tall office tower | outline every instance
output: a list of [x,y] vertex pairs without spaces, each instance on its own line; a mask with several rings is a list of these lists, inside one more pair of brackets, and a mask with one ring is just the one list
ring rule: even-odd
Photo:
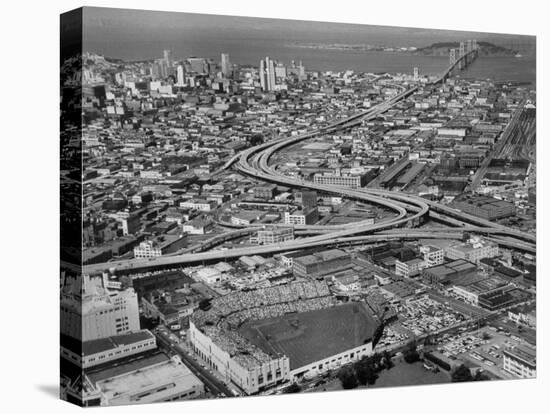
[[450,49],[449,60],[449,64],[452,65],[456,63],[456,49],[452,48],[454,49]]
[[413,73],[414,75],[413,74],[414,78],[414,81],[417,81],[419,77],[419,72],[418,67],[414,67]]
[[265,61],[261,59],[260,64],[259,76],[260,78],[260,85],[262,90],[265,91],[267,90],[267,83],[265,65]]
[[275,79],[275,63],[270,59],[266,57],[267,69],[267,73],[268,79],[267,77],[269,89],[271,91],[275,89],[275,84],[276,86]]
[[167,49],[163,51],[163,56],[167,67],[171,67],[172,65],[172,51]]
[[266,57],[266,73],[268,90],[272,92],[275,88],[276,83],[275,78],[275,73],[274,62],[268,57]]
[[161,77],[161,71],[160,64],[157,62],[153,62],[153,63],[151,66],[151,75],[153,79],[157,79]]
[[221,55],[221,70],[224,77],[228,77],[230,76],[232,71],[231,69],[231,65],[229,57],[229,54],[223,53]]
[[140,327],[137,295],[133,288],[121,289],[108,280],[106,275],[94,277],[87,275],[71,277],[63,277],[61,293],[61,333],[83,342],[138,331]]
[[169,74],[169,69],[168,65],[165,60],[160,60],[159,63],[160,71],[160,75],[162,78],[166,78]]
[[298,69],[299,69],[298,75],[300,80],[306,79],[305,68],[302,63],[302,61],[300,61]]
[[177,82],[176,86],[185,86],[185,70],[183,66],[184,65],[178,65],[177,68]]
[[260,76],[260,83],[263,91],[274,91],[276,83],[275,76],[275,68],[273,60],[266,56],[265,60],[260,61],[260,70],[259,74]]

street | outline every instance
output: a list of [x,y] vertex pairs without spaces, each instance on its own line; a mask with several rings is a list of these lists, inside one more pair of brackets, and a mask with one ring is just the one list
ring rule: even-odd
[[234,395],[228,387],[216,378],[204,368],[199,365],[181,346],[173,344],[161,333],[156,332],[156,337],[160,346],[161,346],[171,354],[175,353],[180,356],[185,364],[191,371],[195,375],[201,380],[214,396],[219,397],[227,396],[228,397],[233,397]]

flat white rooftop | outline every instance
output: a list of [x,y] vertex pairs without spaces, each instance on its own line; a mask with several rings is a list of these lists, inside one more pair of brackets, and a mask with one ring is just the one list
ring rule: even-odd
[[193,389],[202,387],[202,383],[183,363],[179,358],[172,358],[160,363],[132,371],[116,377],[108,378],[102,380],[97,383],[103,394],[108,400],[110,404],[144,403],[158,401],[168,398],[172,395],[179,394]]

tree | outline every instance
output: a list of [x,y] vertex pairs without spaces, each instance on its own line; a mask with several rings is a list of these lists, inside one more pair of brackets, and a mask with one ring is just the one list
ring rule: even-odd
[[481,371],[477,371],[474,377],[473,376],[473,381],[486,381],[490,380],[490,377],[488,375]]
[[488,340],[492,338],[490,334],[487,332],[483,332],[482,337],[483,340]]
[[376,362],[374,356],[367,358],[365,357],[355,363],[354,366],[358,382],[362,385],[373,385],[378,377],[376,366]]
[[390,369],[394,366],[394,362],[393,362],[391,354],[388,351],[384,351],[383,356],[385,368],[389,370]]
[[262,135],[258,134],[254,134],[256,135],[251,136],[249,140],[250,144],[253,146],[261,144],[264,142]]
[[341,369],[338,374],[338,377],[344,389],[352,389],[357,387],[358,385],[358,380],[355,372],[352,368],[348,366]]
[[463,382],[472,381],[473,379],[472,375],[469,368],[468,368],[463,364],[460,365],[460,366],[455,369],[451,376],[452,380],[452,382]]
[[420,360],[420,356],[417,350],[416,343],[411,343],[411,344],[404,352],[404,360],[408,363],[410,364],[416,362]]
[[284,393],[297,393],[301,391],[301,387],[295,382],[294,382],[284,390]]

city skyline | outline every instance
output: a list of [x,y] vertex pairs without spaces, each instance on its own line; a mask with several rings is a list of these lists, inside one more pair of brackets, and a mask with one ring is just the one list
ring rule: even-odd
[[[344,70],[348,69],[372,71],[387,70],[395,71],[395,67],[402,67],[406,60],[393,56],[374,54],[372,59],[363,59],[351,50],[321,50],[304,46],[324,46],[333,43],[345,45],[363,45],[393,47],[426,47],[433,43],[433,39],[440,41],[461,41],[473,36],[482,41],[488,41],[507,48],[517,49],[528,59],[534,56],[535,38],[531,36],[383,26],[312,22],[196,14],[96,8],[87,8],[85,17],[87,22],[83,37],[83,50],[129,61],[154,59],[160,49],[171,48],[178,58],[196,56],[218,59],[221,53],[230,53],[239,64],[255,64],[266,55],[286,61],[302,59],[306,66],[315,70]],[[425,72],[427,68],[435,72],[444,69],[444,61],[434,58],[419,60],[415,66],[420,66]],[[534,62],[530,59],[527,65],[523,64],[524,69]],[[378,66],[373,61],[382,60]],[[246,39],[256,39],[252,43]],[[534,72],[529,76],[534,80]],[[348,61],[348,67],[342,64]]]

